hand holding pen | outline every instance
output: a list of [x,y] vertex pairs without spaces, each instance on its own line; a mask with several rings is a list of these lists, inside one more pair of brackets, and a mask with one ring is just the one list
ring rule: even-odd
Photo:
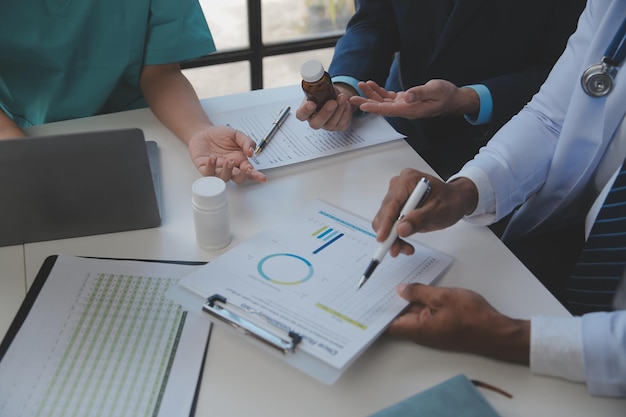
[[272,124],[270,128],[256,147],[254,151],[254,156],[258,155],[271,140],[274,136],[288,115],[290,111],[290,106],[288,106],[282,110]]
[[398,217],[391,229],[388,237],[379,246],[373,256],[371,261],[359,282],[358,286],[359,290],[370,277],[376,268],[381,262],[395,241],[398,237],[397,227],[399,221],[403,219],[408,213],[421,205],[429,193],[430,184],[427,178],[422,177],[418,182],[407,200]]

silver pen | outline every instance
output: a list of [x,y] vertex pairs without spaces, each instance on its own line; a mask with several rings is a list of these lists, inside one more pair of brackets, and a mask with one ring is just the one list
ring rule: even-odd
[[263,149],[270,141],[273,137],[290,112],[290,106],[283,109],[273,123],[271,127],[256,147],[254,151],[255,156],[259,154]]
[[359,282],[358,286],[359,290],[370,277],[376,268],[382,261],[384,257],[398,237],[397,230],[398,222],[402,219],[412,210],[422,205],[430,190],[430,185],[429,180],[423,177],[419,181],[403,207],[398,218],[394,223],[387,239],[380,244],[365,272]]

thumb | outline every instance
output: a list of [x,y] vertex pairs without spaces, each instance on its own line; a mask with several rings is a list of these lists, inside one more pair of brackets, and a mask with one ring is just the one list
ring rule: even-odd
[[428,93],[425,86],[417,86],[410,88],[406,90],[404,99],[406,103],[413,103],[423,101],[429,98]]
[[250,157],[253,155],[256,144],[254,140],[244,133],[236,129],[235,134],[235,140],[236,144],[240,147],[245,154]]
[[395,288],[399,296],[412,303],[420,304],[430,306],[435,303],[435,299],[439,291],[438,288],[418,283],[411,284],[400,284]]

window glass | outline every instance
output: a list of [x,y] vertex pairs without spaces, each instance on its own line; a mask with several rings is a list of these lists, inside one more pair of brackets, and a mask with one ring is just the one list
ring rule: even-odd
[[301,83],[300,67],[306,60],[313,59],[319,60],[327,70],[332,58],[334,49],[332,48],[327,48],[290,54],[279,55],[265,58],[263,61],[264,74],[263,81],[264,88],[269,88],[297,84]]
[[214,0],[199,0],[216,45],[217,51],[245,48],[249,48],[248,35],[247,0],[226,0],[222,1]]
[[349,19],[354,13],[354,0],[261,0],[262,16],[262,36],[265,44],[305,38],[324,36],[343,33]]
[[[247,50],[250,46],[248,40],[248,4],[257,1],[261,2],[263,44],[279,44],[284,42],[336,35],[341,35],[354,11],[354,0],[230,0],[226,1],[206,0],[199,0],[205,17],[214,37],[218,53],[233,50]],[[191,82],[200,98],[204,98],[247,91],[251,90],[250,64],[247,60],[241,63],[227,64],[217,64],[199,68],[184,69],[185,74]],[[270,88],[300,83],[300,66],[305,60],[314,58],[320,60],[327,69],[332,58],[333,48],[263,58],[263,87]]]
[[248,61],[242,62],[214,65],[196,68],[184,69],[183,72],[194,88],[197,94],[200,99],[250,91],[250,67]]

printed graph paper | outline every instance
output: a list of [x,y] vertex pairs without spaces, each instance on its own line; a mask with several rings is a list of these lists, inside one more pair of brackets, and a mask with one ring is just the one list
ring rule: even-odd
[[54,366],[43,375],[42,382],[50,381],[35,388],[33,394],[42,395],[35,416],[151,416],[158,407],[168,371],[184,321],[184,314],[181,307],[164,299],[163,294],[176,280],[165,278],[97,274],[82,290],[63,331],[72,333],[69,338],[60,337],[69,343],[56,346],[50,353]]
[[[189,326],[184,330],[185,324],[194,322],[181,307],[166,296],[167,290],[178,282],[179,276],[160,277],[155,274],[99,272],[107,268],[80,270],[77,277],[59,268],[58,277],[47,279],[46,286],[52,281],[56,284],[50,288],[44,287],[40,296],[46,300],[35,304],[23,326],[24,330],[17,336],[2,363],[0,369],[0,415],[54,417],[94,417],[155,416],[159,415],[169,377],[180,372],[174,366],[177,350],[186,351],[188,343],[184,342]],[[187,391],[192,396],[200,367],[195,364],[195,375],[188,371],[192,385]],[[176,376],[174,386],[188,383]],[[2,369],[11,369],[12,377]],[[179,404],[187,402],[178,397]]]

